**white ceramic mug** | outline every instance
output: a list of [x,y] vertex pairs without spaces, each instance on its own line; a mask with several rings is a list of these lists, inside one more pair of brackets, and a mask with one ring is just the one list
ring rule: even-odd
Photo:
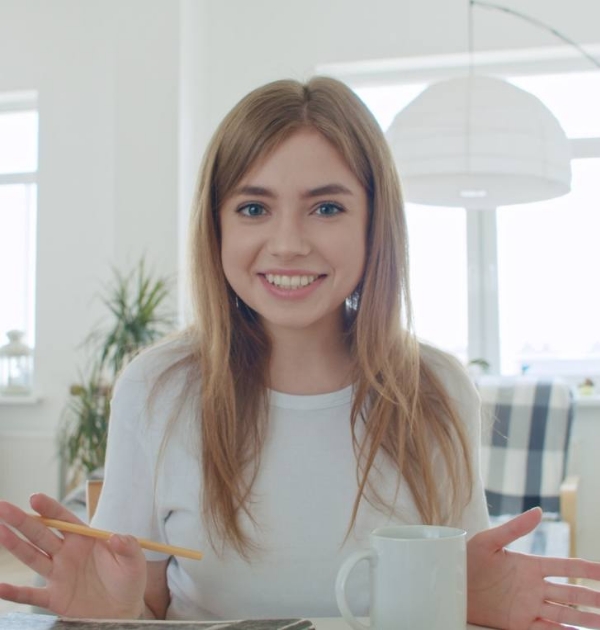
[[[413,526],[386,526],[374,530],[370,536],[370,548],[355,552],[346,559],[339,570],[336,583],[336,598],[341,614],[354,630],[466,630],[466,532],[460,529],[438,526],[417,525]],[[366,559],[370,565],[371,598],[370,603],[370,626],[360,623],[351,611],[346,598],[346,581],[355,564]]]

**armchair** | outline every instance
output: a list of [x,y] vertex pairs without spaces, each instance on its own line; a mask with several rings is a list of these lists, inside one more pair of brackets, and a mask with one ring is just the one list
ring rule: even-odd
[[500,522],[537,505],[544,509],[544,520],[534,533],[514,545],[518,550],[545,555],[576,556],[576,519],[578,478],[572,477],[566,478],[566,466],[573,415],[573,395],[568,384],[558,379],[536,378],[522,376],[514,377],[485,376],[478,379],[476,385],[480,394],[482,406],[482,474],[492,523]]

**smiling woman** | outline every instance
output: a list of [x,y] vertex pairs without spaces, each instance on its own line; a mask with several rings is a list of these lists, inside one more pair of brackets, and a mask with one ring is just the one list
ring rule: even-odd
[[[540,523],[537,509],[490,530],[479,468],[480,431],[479,398],[466,372],[453,357],[419,342],[412,331],[405,217],[397,174],[383,134],[369,111],[345,84],[318,76],[305,84],[290,80],[276,81],[254,90],[237,104],[217,129],[204,159],[191,221],[191,267],[196,319],[183,333],[139,355],[124,369],[114,390],[107,448],[106,475],[93,527],[132,534],[99,541],[68,532],[63,539],[16,506],[0,501],[0,518],[19,531],[22,538],[0,524],[0,543],[47,579],[45,589],[23,589],[0,583],[0,597],[37,604],[64,616],[195,619],[338,616],[334,579],[345,555],[367,548],[370,531],[384,524],[445,524],[467,531],[468,542],[468,611],[470,621],[502,628],[550,628],[559,623],[600,625],[600,615],[581,613],[570,604],[600,605],[600,596],[580,587],[547,584],[546,575],[600,577],[600,564],[520,555],[503,548]],[[202,562],[141,550],[136,537],[203,551]],[[47,495],[33,495],[30,506],[43,517],[76,522],[75,516]],[[368,611],[368,577],[364,571],[347,590],[358,615]]]

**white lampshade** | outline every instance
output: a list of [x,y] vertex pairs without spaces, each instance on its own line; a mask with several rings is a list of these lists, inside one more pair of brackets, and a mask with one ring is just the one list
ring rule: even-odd
[[439,206],[453,206],[481,209],[545,200],[563,195],[570,191],[571,174],[569,145],[565,133],[554,116],[539,99],[501,79],[484,76],[474,75],[433,83],[395,117],[387,133],[403,186],[404,198],[410,202]]

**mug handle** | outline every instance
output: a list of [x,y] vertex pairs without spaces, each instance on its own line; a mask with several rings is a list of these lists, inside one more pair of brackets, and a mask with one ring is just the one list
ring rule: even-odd
[[341,566],[338,572],[336,582],[336,598],[338,607],[343,617],[350,626],[356,630],[370,630],[370,627],[360,622],[351,611],[346,598],[346,583],[350,573],[358,563],[363,560],[368,560],[371,564],[377,561],[377,553],[372,549],[368,549],[355,552],[348,557]]

